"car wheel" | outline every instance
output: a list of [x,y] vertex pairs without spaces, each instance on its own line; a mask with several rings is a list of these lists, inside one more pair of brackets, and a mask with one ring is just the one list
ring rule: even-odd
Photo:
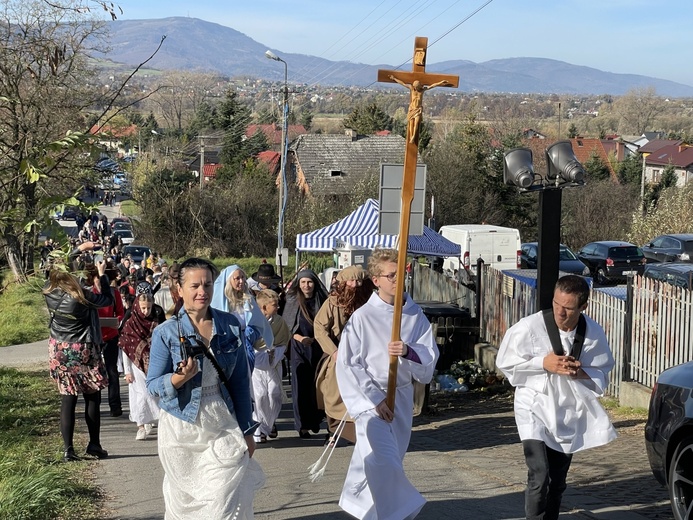
[[602,268],[598,268],[598,269],[595,276],[595,281],[600,285],[607,285],[609,282],[609,280],[604,269]]
[[670,463],[668,479],[668,485],[672,511],[676,520],[689,520],[693,506],[693,436],[684,439],[678,444]]

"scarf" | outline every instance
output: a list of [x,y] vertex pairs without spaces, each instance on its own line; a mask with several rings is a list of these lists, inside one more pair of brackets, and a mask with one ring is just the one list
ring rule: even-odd
[[138,298],[136,299],[132,307],[131,315],[122,328],[119,341],[119,346],[137,368],[146,374],[148,369],[149,362],[152,331],[160,323],[156,319],[156,313],[153,306],[149,316],[145,316],[140,307]]

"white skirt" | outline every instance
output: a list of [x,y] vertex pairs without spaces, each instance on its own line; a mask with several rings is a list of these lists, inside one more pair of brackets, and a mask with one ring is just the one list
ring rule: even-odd
[[234,415],[230,414],[217,386],[204,388],[199,413],[195,424],[183,421],[162,410],[160,415],[158,431],[158,445],[159,455],[164,471],[163,491],[166,507],[165,520],[207,519],[212,520],[253,520],[253,502],[255,491],[264,485],[265,477],[259,463],[249,457],[245,440]]
[[146,386],[146,375],[133,363],[131,366],[131,373],[135,381],[128,385],[129,403],[130,411],[129,416],[129,420],[139,425],[151,424],[159,418],[158,398],[149,393]]

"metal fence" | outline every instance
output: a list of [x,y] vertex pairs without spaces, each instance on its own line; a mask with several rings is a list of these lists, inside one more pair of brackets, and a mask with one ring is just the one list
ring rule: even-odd
[[[616,363],[611,376],[607,393],[617,398],[622,381],[633,381],[652,388],[659,373],[672,366],[693,360],[693,292],[641,277],[635,277],[626,293],[593,289],[586,313],[604,328]],[[535,312],[536,289],[529,284],[487,266],[483,266],[480,288],[480,307],[475,311],[475,293],[454,280],[415,263],[414,275],[415,289],[420,295],[417,299],[451,302],[467,308],[478,318],[480,339],[498,347],[507,330],[522,318]]]

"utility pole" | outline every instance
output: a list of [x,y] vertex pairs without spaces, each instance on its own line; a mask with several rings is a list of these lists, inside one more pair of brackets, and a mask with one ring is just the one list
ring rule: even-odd
[[200,144],[200,160],[199,179],[200,183],[199,186],[202,190],[204,186],[204,165],[205,149],[204,136],[199,136]]
[[281,171],[278,186],[279,195],[278,200],[278,216],[277,239],[277,247],[276,256],[281,278],[283,282],[283,266],[288,259],[288,250],[284,259],[284,231],[284,211],[286,202],[287,188],[286,170],[288,149],[288,117],[289,113],[288,94],[288,65],[285,61],[269,50],[267,50],[264,55],[269,59],[283,63],[284,67],[283,111],[282,140],[281,165]]

